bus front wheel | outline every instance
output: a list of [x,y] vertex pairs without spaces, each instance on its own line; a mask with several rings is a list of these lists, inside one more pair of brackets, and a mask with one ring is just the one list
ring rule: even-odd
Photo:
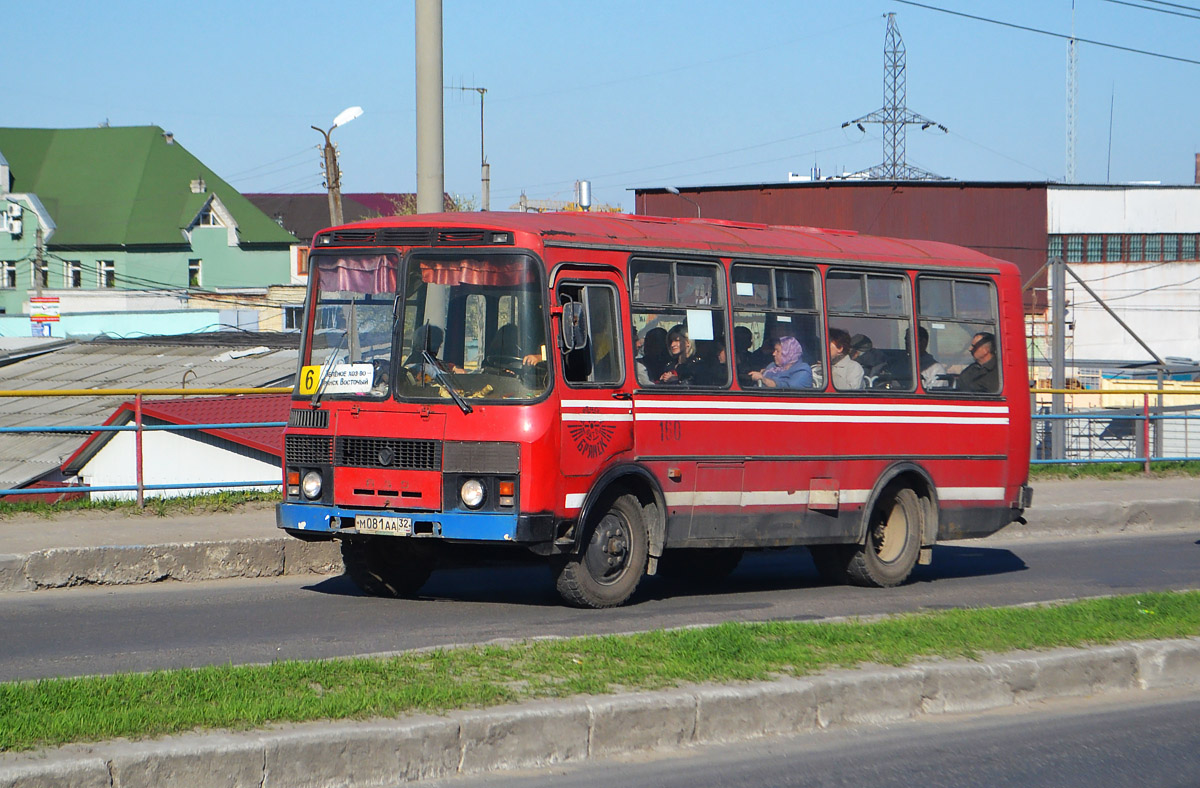
[[345,572],[359,589],[367,595],[392,598],[408,598],[414,596],[428,579],[434,566],[434,555],[430,545],[423,543],[417,543],[402,537],[382,536],[342,540],[341,549]]
[[624,494],[614,499],[590,526],[582,549],[559,560],[556,582],[558,592],[567,604],[588,608],[606,608],[621,605],[632,595],[645,573],[648,554],[647,529],[642,505],[634,495]]
[[865,543],[855,551],[846,568],[848,578],[853,584],[862,586],[889,587],[901,584],[908,578],[918,559],[922,534],[923,510],[917,494],[909,488],[899,488],[890,497],[882,499],[876,507],[869,523]]

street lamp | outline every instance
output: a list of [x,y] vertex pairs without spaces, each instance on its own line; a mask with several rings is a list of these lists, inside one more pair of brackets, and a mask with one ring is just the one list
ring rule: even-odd
[[355,106],[344,110],[336,116],[331,127],[326,131],[316,126],[310,126],[323,135],[324,139],[322,166],[325,172],[331,224],[335,226],[343,224],[343,218],[340,185],[340,171],[337,158],[337,149],[330,139],[330,135],[334,129],[349,122],[363,114],[363,108]]
[[696,207],[697,213],[697,218],[701,218],[701,212],[700,205],[695,201],[681,194],[679,188],[672,186],[668,186],[664,189],[669,193],[673,194],[690,203]]

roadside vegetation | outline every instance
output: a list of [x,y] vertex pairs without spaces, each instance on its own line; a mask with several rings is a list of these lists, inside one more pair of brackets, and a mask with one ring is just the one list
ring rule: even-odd
[[145,497],[145,507],[140,509],[134,501],[122,500],[108,500],[90,501],[85,498],[48,503],[37,501],[7,502],[0,498],[0,521],[16,516],[27,516],[31,515],[49,518],[68,512],[122,512],[132,516],[167,516],[230,512],[247,505],[273,504],[281,500],[281,492],[243,491],[221,492],[193,496],[169,497]]
[[1028,607],[969,609],[892,616],[868,621],[728,623],[713,627],[414,652],[387,658],[279,662],[263,666],[227,666],[96,677],[0,683],[0,752],[122,737],[137,739],[200,729],[247,729],[288,722],[397,716],[409,713],[436,713],[537,699],[664,688],[696,683],[727,683],[806,675],[829,668],[871,664],[898,665],[933,657],[978,659],[983,654],[1200,635],[1200,592],[1143,594]]
[[1105,479],[1193,477],[1200,476],[1200,462],[1192,461],[1152,461],[1150,474],[1146,474],[1142,463],[1131,462],[1113,463],[1034,465],[1030,466],[1030,478],[1034,480]]

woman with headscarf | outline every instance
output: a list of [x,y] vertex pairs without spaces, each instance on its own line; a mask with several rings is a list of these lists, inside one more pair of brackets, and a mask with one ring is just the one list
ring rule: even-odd
[[812,388],[813,378],[811,366],[802,360],[802,347],[796,337],[784,336],[775,341],[773,352],[774,361],[761,372],[755,371],[750,373],[750,378],[765,387],[774,388]]
[[657,379],[659,383],[673,384],[690,381],[695,371],[695,348],[685,328],[682,324],[674,327],[668,332],[667,343],[669,359],[663,371]]

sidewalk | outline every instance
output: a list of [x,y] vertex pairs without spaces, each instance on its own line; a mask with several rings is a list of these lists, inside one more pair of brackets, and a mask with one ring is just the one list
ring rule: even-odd
[[[335,543],[305,543],[287,536],[276,528],[273,505],[260,504],[241,507],[236,512],[157,517],[150,506],[141,515],[124,512],[73,512],[50,518],[27,516],[0,519],[0,593],[99,584],[136,584],[169,580],[188,581],[243,577],[266,577],[287,574],[329,574],[341,571],[340,553]],[[1100,481],[1091,480],[1040,482],[1034,485],[1034,504],[1026,514],[1027,525],[1013,523],[996,538],[1023,538],[1195,528],[1200,526],[1200,479],[1181,477]]]

